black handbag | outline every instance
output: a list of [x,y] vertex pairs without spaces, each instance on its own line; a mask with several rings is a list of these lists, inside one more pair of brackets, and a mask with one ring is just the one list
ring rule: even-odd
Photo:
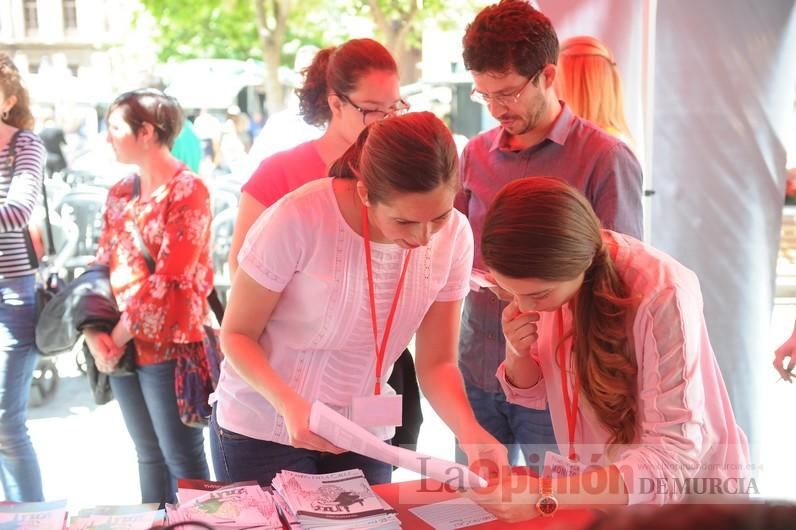
[[[45,273],[44,278],[37,272],[37,278],[35,296],[35,321],[37,322],[45,306],[64,286],[63,281],[55,271]],[[55,256],[55,250],[48,205],[48,201],[44,179],[42,177],[41,188],[45,212],[46,252],[46,256]],[[29,228],[26,228],[23,232],[27,252],[30,263],[34,268],[38,269],[40,264],[36,254]],[[10,166],[10,174],[13,179],[16,168],[16,149],[18,137],[21,132],[18,128],[9,142],[7,158],[11,161]]]

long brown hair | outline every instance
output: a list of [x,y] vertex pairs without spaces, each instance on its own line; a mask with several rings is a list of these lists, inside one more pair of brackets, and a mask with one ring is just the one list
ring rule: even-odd
[[329,177],[354,179],[361,178],[368,191],[368,200],[373,203],[388,202],[394,193],[421,193],[431,191],[443,183],[454,189],[458,188],[458,155],[451,133],[444,123],[431,112],[418,112],[388,118],[371,124],[362,131],[357,139],[329,169]]
[[21,78],[20,73],[8,55],[4,53],[0,53],[0,84],[3,93],[6,98],[12,96],[16,96],[16,103],[9,111],[8,116],[1,120],[7,124],[20,129],[32,129],[34,125],[34,119],[30,109],[29,96]]
[[531,177],[513,181],[500,191],[487,212],[481,242],[481,249],[486,265],[501,274],[513,278],[531,278],[549,281],[569,281],[584,273],[584,281],[574,300],[574,346],[573,351],[581,384],[581,391],[591,404],[600,420],[612,434],[608,444],[625,444],[633,441],[636,433],[637,405],[637,365],[630,338],[634,305],[625,285],[617,273],[608,249],[603,241],[599,222],[589,202],[572,187],[557,179],[544,177]]

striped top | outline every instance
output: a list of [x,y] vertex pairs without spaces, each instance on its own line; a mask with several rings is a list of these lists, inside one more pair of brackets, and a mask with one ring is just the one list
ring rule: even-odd
[[35,268],[29,257],[24,234],[37,201],[41,188],[45,150],[42,142],[38,136],[29,131],[23,131],[17,136],[15,176],[10,173],[13,161],[9,155],[9,145],[4,145],[0,151],[0,279],[26,276],[35,272]]

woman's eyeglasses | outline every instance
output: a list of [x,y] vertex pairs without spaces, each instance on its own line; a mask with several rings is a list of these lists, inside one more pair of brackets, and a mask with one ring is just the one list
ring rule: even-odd
[[382,120],[386,118],[405,114],[410,110],[410,105],[402,99],[399,100],[387,110],[371,109],[365,109],[356,104],[345,95],[341,94],[337,94],[337,96],[348,104],[362,115],[363,124],[367,125],[374,122]]

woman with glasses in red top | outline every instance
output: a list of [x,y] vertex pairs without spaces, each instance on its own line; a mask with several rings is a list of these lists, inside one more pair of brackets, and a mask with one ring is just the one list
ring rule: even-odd
[[230,272],[234,275],[238,265],[238,253],[250,227],[263,211],[289,192],[312,180],[327,176],[328,169],[353,143],[366,125],[389,116],[406,113],[409,105],[400,98],[397,65],[387,49],[374,39],[351,39],[342,45],[320,50],[304,73],[305,79],[303,86],[296,91],[299,98],[302,117],[308,124],[326,128],[325,133],[319,138],[275,154],[263,160],[242,189],[242,194],[229,257]]

